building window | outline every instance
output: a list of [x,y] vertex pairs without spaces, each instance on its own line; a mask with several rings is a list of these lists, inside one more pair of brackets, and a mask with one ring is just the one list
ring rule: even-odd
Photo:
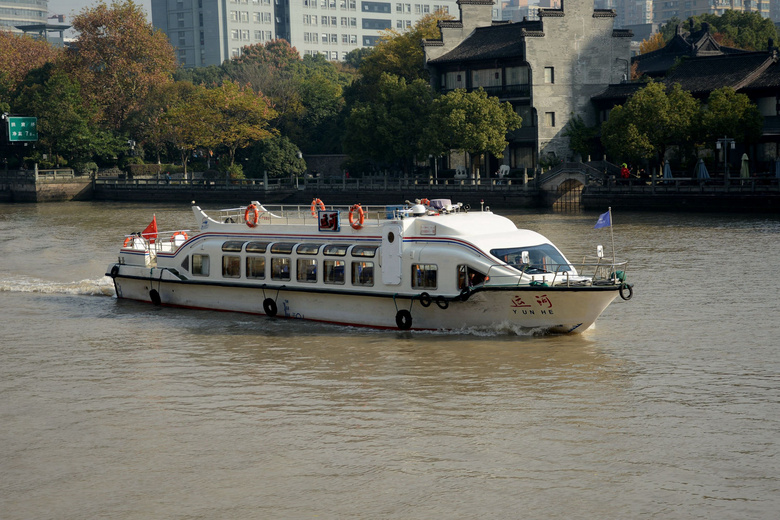
[[545,121],[547,126],[550,127],[554,127],[556,126],[555,121],[555,113],[553,112],[546,112],[545,115]]
[[544,82],[548,84],[554,84],[555,82],[554,71],[554,67],[545,67],[544,72]]

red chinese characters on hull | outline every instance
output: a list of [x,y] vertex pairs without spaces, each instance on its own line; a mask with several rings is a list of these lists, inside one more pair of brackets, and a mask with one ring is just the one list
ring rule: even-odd
[[518,314],[518,310],[522,314],[527,315],[536,314],[537,312],[541,314],[553,314],[553,303],[546,293],[539,295],[534,295],[533,299],[519,295],[516,295],[511,299],[510,306],[514,314]]

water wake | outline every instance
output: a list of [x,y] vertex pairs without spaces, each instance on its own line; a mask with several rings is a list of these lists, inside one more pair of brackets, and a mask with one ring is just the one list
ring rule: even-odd
[[103,296],[114,296],[115,293],[113,283],[110,277],[105,276],[98,279],[90,279],[72,282],[55,282],[33,278],[24,277],[7,279],[0,279],[0,292],[17,292],[51,294],[88,295]]

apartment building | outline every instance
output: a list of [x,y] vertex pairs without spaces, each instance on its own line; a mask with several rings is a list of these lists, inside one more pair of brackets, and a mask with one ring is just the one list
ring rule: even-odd
[[381,31],[391,29],[402,31],[411,28],[421,17],[439,10],[449,13],[457,10],[456,0],[410,1],[405,2],[366,0],[152,0],[152,24],[168,35],[169,41],[176,49],[178,60],[185,67],[218,65],[226,60],[240,55],[243,47],[281,38],[285,39],[303,55],[323,54],[331,61],[343,60],[349,51],[362,47],[373,47],[379,40]]
[[15,26],[26,26],[38,24],[47,24],[48,0],[0,0],[0,31],[10,31],[17,34],[24,32]]

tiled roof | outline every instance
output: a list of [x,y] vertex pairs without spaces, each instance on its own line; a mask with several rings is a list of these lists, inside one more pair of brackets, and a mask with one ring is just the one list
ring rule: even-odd
[[528,31],[541,31],[541,22],[537,21],[519,23],[499,24],[487,27],[478,27],[473,34],[454,49],[438,58],[430,60],[430,64],[442,64],[458,62],[510,58],[524,58],[522,41]]
[[672,69],[663,81],[668,87],[678,82],[683,89],[690,92],[694,95],[706,95],[713,90],[725,86],[729,86],[737,90],[753,82],[773,61],[772,55],[766,52],[752,52],[740,54],[729,54],[717,56],[701,57],[684,59],[678,66]]

